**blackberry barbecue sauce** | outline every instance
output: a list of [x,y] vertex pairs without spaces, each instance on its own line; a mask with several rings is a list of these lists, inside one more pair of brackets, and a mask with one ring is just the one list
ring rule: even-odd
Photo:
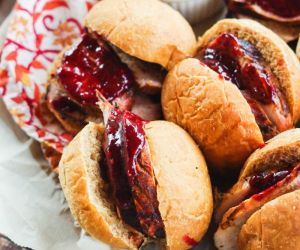
[[232,34],[228,33],[223,33],[210,42],[207,47],[199,51],[196,58],[226,79],[230,81],[237,86],[247,101],[255,117],[257,123],[266,141],[280,132],[288,129],[293,126],[291,117],[284,97],[278,88],[278,81],[266,63],[265,63],[261,54],[256,47],[246,40],[239,39]]
[[123,63],[106,41],[100,37],[94,38],[91,35],[85,34],[79,42],[65,53],[60,67],[58,68],[57,73],[58,78],[65,89],[71,96],[82,105],[95,105],[98,100],[96,93],[96,90],[100,92],[108,101],[112,101],[126,93],[132,88],[135,80],[133,75],[127,65]]
[[297,178],[298,174],[300,171],[300,163],[297,163],[291,167],[277,171],[273,171],[268,173],[262,173],[254,175],[249,179],[250,191],[250,196],[257,200],[261,200],[271,192],[277,188],[291,181],[292,179]]
[[107,176],[111,187],[116,207],[119,215],[123,221],[137,230],[142,232],[150,237],[156,238],[163,238],[165,235],[163,222],[158,207],[158,203],[156,189],[156,184],[153,170],[151,165],[149,153],[145,138],[144,126],[146,122],[132,113],[127,111],[123,112],[112,108],[107,123],[102,146],[106,159]]
[[106,166],[107,168],[106,173],[110,184],[111,184],[113,195],[119,214],[121,218],[126,218],[126,223],[131,226],[139,230],[141,229],[138,222],[134,204],[131,194],[131,189],[127,180],[127,176],[125,170],[125,163],[123,159],[123,151],[122,138],[123,134],[122,127],[122,113],[117,110],[112,110],[109,119],[105,132],[103,144],[102,145],[106,160]]
[[264,173],[252,176],[249,181],[250,186],[252,190],[252,193],[258,193],[274,185],[278,182],[284,179],[292,170],[293,169],[286,169],[277,172],[273,172],[266,174]]

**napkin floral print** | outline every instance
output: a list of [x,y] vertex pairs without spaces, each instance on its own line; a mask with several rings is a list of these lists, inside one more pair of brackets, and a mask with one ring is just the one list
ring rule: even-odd
[[48,111],[45,104],[44,99],[46,88],[47,71],[58,53],[66,46],[70,45],[82,34],[83,30],[82,24],[84,16],[96,1],[92,0],[87,1],[83,0],[18,0],[16,4],[11,23],[3,47],[1,48],[0,77],[0,94],[13,117],[15,121],[28,135],[57,151],[61,153],[63,148],[73,137],[66,133]]

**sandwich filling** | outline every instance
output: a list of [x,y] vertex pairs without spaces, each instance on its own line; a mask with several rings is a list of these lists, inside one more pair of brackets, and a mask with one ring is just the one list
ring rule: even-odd
[[164,225],[158,208],[159,204],[157,199],[156,182],[150,159],[149,150],[145,137],[144,126],[146,122],[129,111],[124,112],[117,109],[111,108],[106,124],[106,128],[102,145],[102,149],[104,153],[106,161],[104,165],[104,171],[111,188],[113,198],[119,217],[128,225],[150,237],[155,238],[165,238]]
[[101,112],[96,104],[98,92],[107,100],[122,110],[130,110],[147,120],[153,120],[161,118],[160,99],[160,94],[162,82],[166,74],[166,70],[156,64],[145,62],[129,55],[125,53],[111,44],[102,37],[94,33],[85,33],[80,40],[76,43],[63,54],[60,65],[56,71],[52,76],[47,91],[47,103],[50,108],[60,120],[65,120],[73,126],[77,127],[74,132],[78,132],[88,121],[98,122],[101,121]]
[[229,209],[224,216],[215,235],[215,240],[216,246],[220,249],[237,249],[237,244],[238,236],[242,227],[251,216],[253,214],[257,211],[265,204],[273,200],[282,195],[300,189],[300,162],[292,166],[294,167],[284,169],[277,171],[267,172],[255,175],[249,178],[249,191],[247,196],[236,206]]
[[255,46],[249,42],[238,38],[232,34],[228,33],[223,33],[210,42],[207,47],[199,51],[196,57],[203,63],[219,74],[224,78],[237,86],[250,106],[253,114],[265,140],[272,138],[277,134],[290,128],[293,126],[291,117],[285,97],[280,91],[278,81],[268,65],[264,60],[261,54]]
[[60,67],[57,72],[57,76],[64,87],[72,97],[82,105],[95,105],[98,100],[96,93],[97,90],[110,102],[121,96],[131,90],[134,84],[135,79],[132,73],[126,64],[122,63],[116,53],[112,50],[104,39],[94,39],[86,33],[79,42],[65,53]]
[[265,17],[270,18],[276,21],[285,22],[300,22],[300,5],[298,0],[228,0],[228,6],[229,10],[234,13],[255,14]]
[[264,191],[273,186],[277,183],[286,178],[295,168],[298,173],[300,163],[292,166],[287,167],[280,170],[272,171],[265,171],[261,173],[255,174],[245,179],[243,184],[234,193],[230,194],[223,200],[221,205],[218,209],[216,216],[217,221],[219,221],[225,212],[230,208],[236,206],[245,200],[256,194],[260,193],[264,193]]
[[265,172],[261,173],[251,176],[248,180],[250,189],[249,192],[249,196],[251,196],[251,194],[255,194],[260,193],[266,190],[270,187],[273,186],[285,178],[291,173],[294,168],[298,170],[300,165],[298,163],[297,165],[291,168],[287,168],[277,171]]

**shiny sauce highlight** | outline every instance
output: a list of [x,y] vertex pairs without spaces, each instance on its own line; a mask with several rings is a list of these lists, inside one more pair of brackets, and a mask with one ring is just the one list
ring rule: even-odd
[[113,195],[117,210],[123,221],[137,230],[142,232],[150,237],[156,238],[162,238],[165,236],[164,227],[160,213],[158,209],[158,203],[156,189],[156,185],[153,170],[151,165],[149,153],[146,146],[144,127],[146,122],[132,113],[127,111],[123,112],[116,109],[112,109],[108,119],[103,144],[103,150],[106,158],[107,174],[109,182],[112,188]]
[[92,35],[85,34],[79,42],[71,48],[65,52],[61,66],[58,68],[57,73],[58,78],[65,89],[76,101],[83,105],[95,105],[98,100],[96,93],[97,90],[110,102],[121,96],[130,90],[135,82],[134,77],[127,65],[123,63],[106,41],[100,37],[96,39],[91,36]]

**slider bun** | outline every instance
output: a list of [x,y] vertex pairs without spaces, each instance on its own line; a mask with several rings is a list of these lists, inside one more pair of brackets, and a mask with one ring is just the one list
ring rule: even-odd
[[253,214],[243,226],[240,232],[238,240],[239,248],[241,250],[249,250],[253,249],[260,250],[278,250],[282,249],[287,250],[291,250],[300,249],[300,206],[300,190],[299,190],[283,195],[266,204],[259,210]]
[[[213,206],[211,185],[205,161],[198,147],[187,133],[179,127],[166,121],[154,121],[146,124],[145,129],[146,140],[149,146],[150,156],[157,183],[157,196],[159,203],[159,209],[166,229],[166,244],[168,249],[180,250],[190,248],[183,239],[186,235],[198,242],[205,233],[210,222]],[[90,123],[78,134],[64,151],[59,168],[59,178],[72,213],[82,228],[95,238],[115,247],[136,249],[145,236],[129,228],[118,219],[115,209],[107,191],[107,186],[100,176],[101,141],[104,130],[103,126]],[[129,239],[133,231],[135,232],[135,241]]]
[[195,36],[191,27],[185,19],[176,11],[166,4],[156,0],[102,0],[95,5],[88,14],[85,20],[85,25],[90,32],[95,32],[105,37],[108,41],[128,54],[144,61],[159,64],[165,68],[169,68],[183,58],[192,53],[196,42]]
[[[221,173],[225,171],[225,167],[233,169],[239,169],[251,153],[263,143],[263,138],[254,116],[246,100],[236,86],[230,82],[223,79],[218,74],[201,63],[196,59],[185,59],[179,63],[170,71],[165,80],[162,93],[162,105],[165,118],[180,125],[188,131],[200,146],[209,164]],[[298,120],[300,113],[300,70],[299,61],[289,47],[274,33],[258,23],[250,20],[225,19],[218,22],[199,39],[198,46],[199,50],[207,46],[217,36],[225,32],[234,33],[238,38],[248,40],[257,47],[275,75],[279,79],[280,89],[286,97],[294,121]]]
[[175,122],[187,130],[200,146],[204,153],[209,164],[213,166],[218,172],[225,172],[225,167],[233,169],[239,168],[253,150],[263,143],[262,135],[249,106],[246,100],[235,85],[219,77],[219,75],[196,59],[191,58],[185,60],[178,64],[169,72],[163,86],[162,95],[162,103],[164,115],[167,120]]

